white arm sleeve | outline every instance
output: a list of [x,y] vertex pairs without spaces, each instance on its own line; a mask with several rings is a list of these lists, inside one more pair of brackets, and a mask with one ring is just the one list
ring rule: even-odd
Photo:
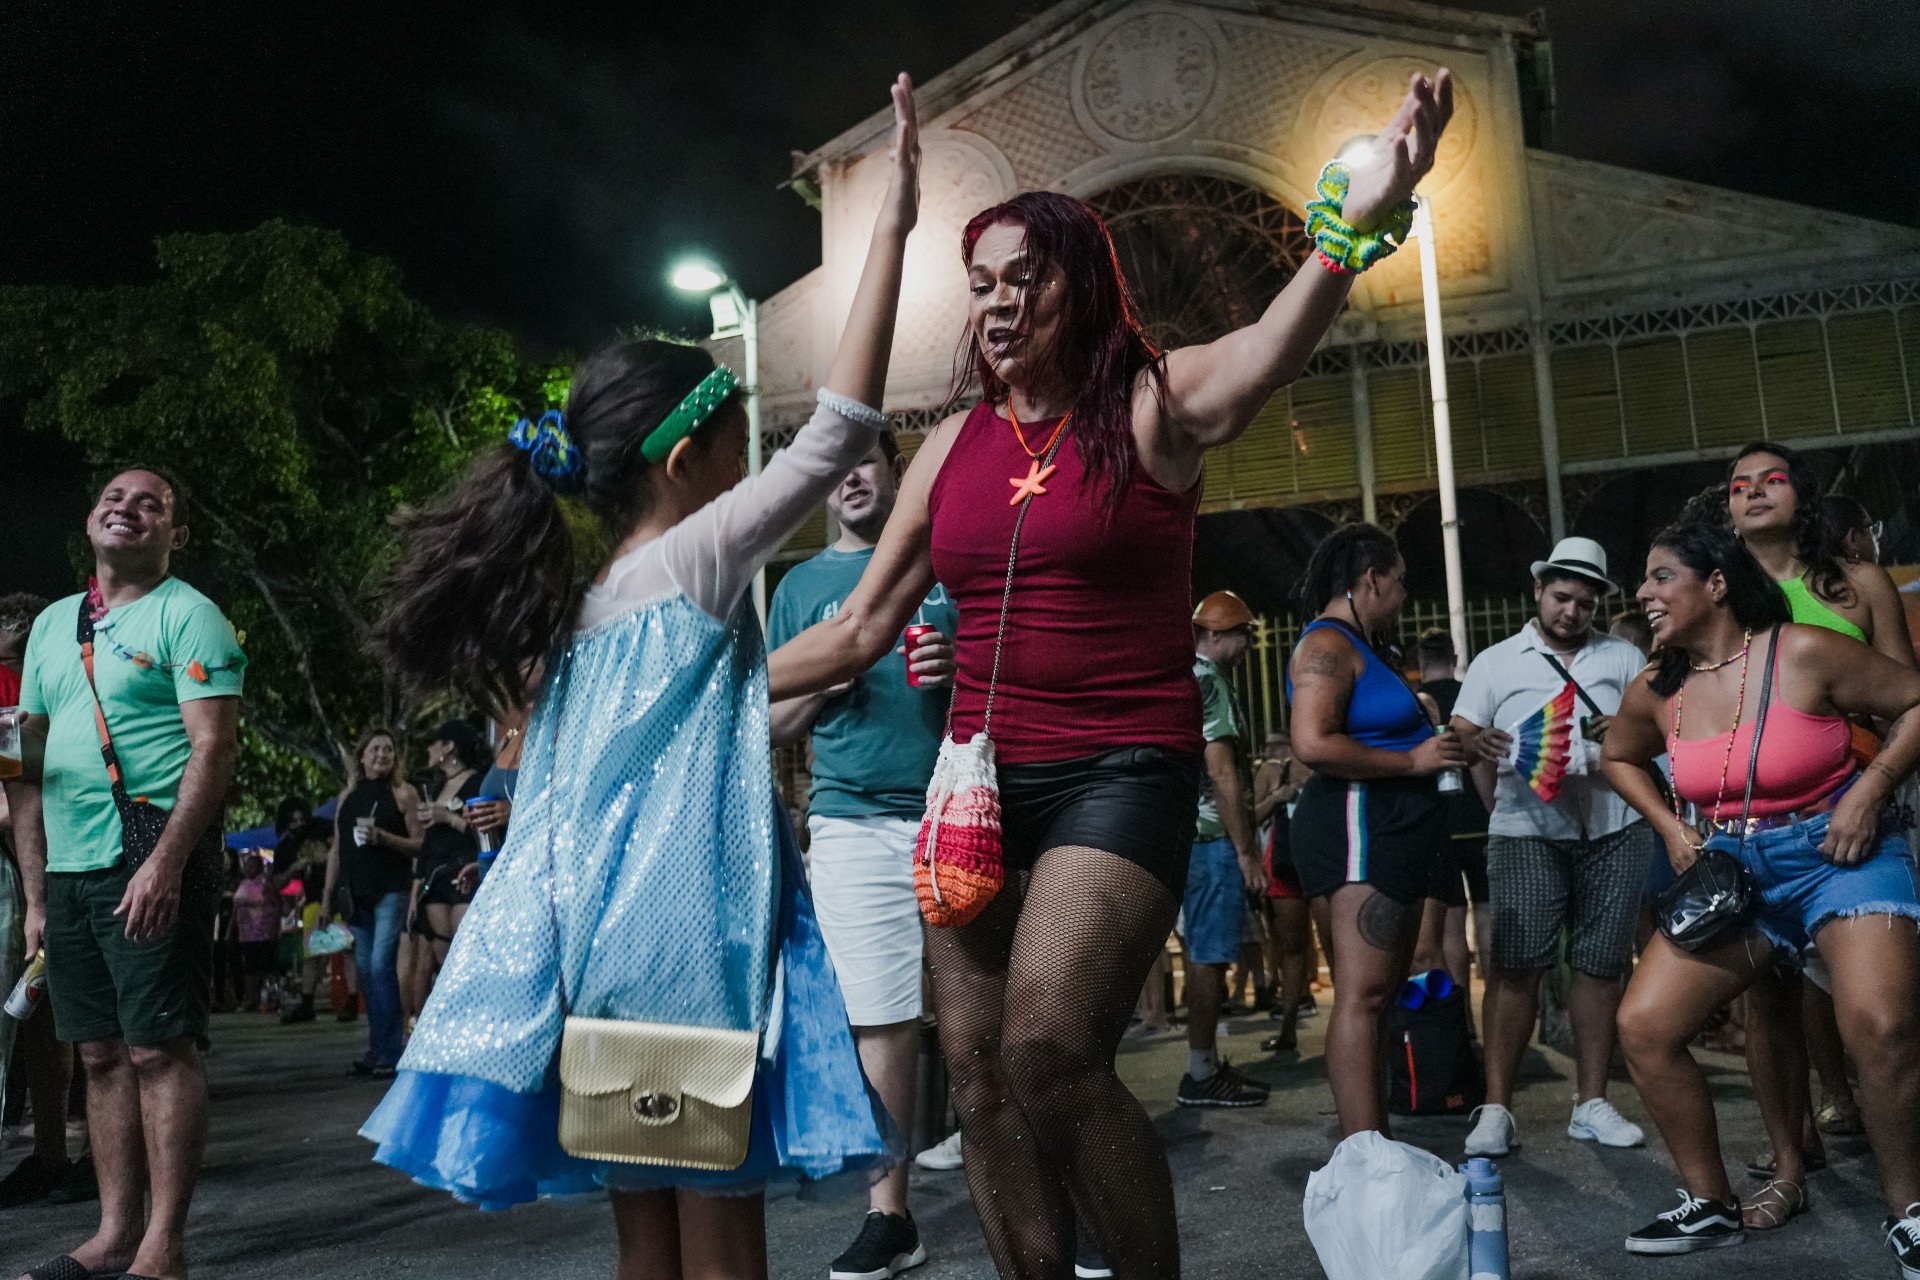
[[772,557],[853,466],[871,450],[887,420],[882,412],[823,388],[817,392],[818,408],[790,446],[775,453],[758,476],[749,477],[654,541],[610,565],[605,581],[587,592],[578,626],[595,626],[634,605],[676,589],[717,620],[729,618],[757,571]]

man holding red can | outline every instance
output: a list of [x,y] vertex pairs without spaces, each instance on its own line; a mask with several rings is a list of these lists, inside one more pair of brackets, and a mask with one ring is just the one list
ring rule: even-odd
[[[913,849],[949,703],[957,613],[944,587],[935,584],[894,651],[852,682],[837,689],[773,704],[773,743],[786,746],[811,733],[814,759],[808,821],[810,878],[818,919],[840,983],[865,1073],[903,1134],[913,1126],[920,1041],[922,933],[912,877]],[[861,578],[894,506],[905,463],[888,433],[826,500],[840,533],[824,552],[789,571],[774,593],[769,612],[769,648],[777,647],[812,625],[836,615]],[[907,1203],[907,1168],[903,1163],[870,1187],[870,1210],[858,1238],[830,1265],[829,1280],[856,1280],[892,1276],[926,1259]]]

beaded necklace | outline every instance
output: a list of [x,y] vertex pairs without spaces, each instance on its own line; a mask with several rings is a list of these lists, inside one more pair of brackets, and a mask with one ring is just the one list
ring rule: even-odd
[[[1716,670],[1729,665],[1736,657],[1742,662],[1733,728],[1729,732],[1720,780],[1709,822],[1710,826],[1718,826],[1725,798],[1734,740],[1743,713],[1749,668],[1752,633],[1749,629],[1744,633],[1742,650],[1725,661],[1709,667],[1694,667],[1693,670]],[[1684,707],[1684,681],[1675,693],[1669,757],[1677,761]],[[1672,793],[1675,817],[1685,823],[1677,786]]]

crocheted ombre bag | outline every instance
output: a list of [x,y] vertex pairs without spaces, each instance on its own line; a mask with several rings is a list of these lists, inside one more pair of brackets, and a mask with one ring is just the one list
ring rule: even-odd
[[962,744],[948,737],[942,743],[928,793],[926,813],[916,842],[914,872],[916,893],[924,919],[938,928],[967,924],[981,913],[1005,883],[1000,800],[993,744],[983,731]]
[[[998,672],[1003,651],[1021,531],[1034,494],[1046,491],[1014,481],[1019,509],[1012,533],[1003,598],[980,732],[962,744],[952,736],[951,714],[928,790],[927,806],[915,848],[914,887],[923,917],[933,927],[956,927],[972,922],[988,906],[1005,882],[1002,836],[1002,807],[990,728]],[[1049,474],[1065,433],[1057,431],[1043,458],[1036,459],[1033,475]]]

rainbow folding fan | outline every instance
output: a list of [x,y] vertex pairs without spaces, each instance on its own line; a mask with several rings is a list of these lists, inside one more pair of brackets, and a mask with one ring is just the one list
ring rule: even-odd
[[1505,761],[1543,803],[1550,803],[1557,797],[1571,757],[1576,698],[1575,686],[1569,681],[1553,699],[1509,728],[1512,741]]

